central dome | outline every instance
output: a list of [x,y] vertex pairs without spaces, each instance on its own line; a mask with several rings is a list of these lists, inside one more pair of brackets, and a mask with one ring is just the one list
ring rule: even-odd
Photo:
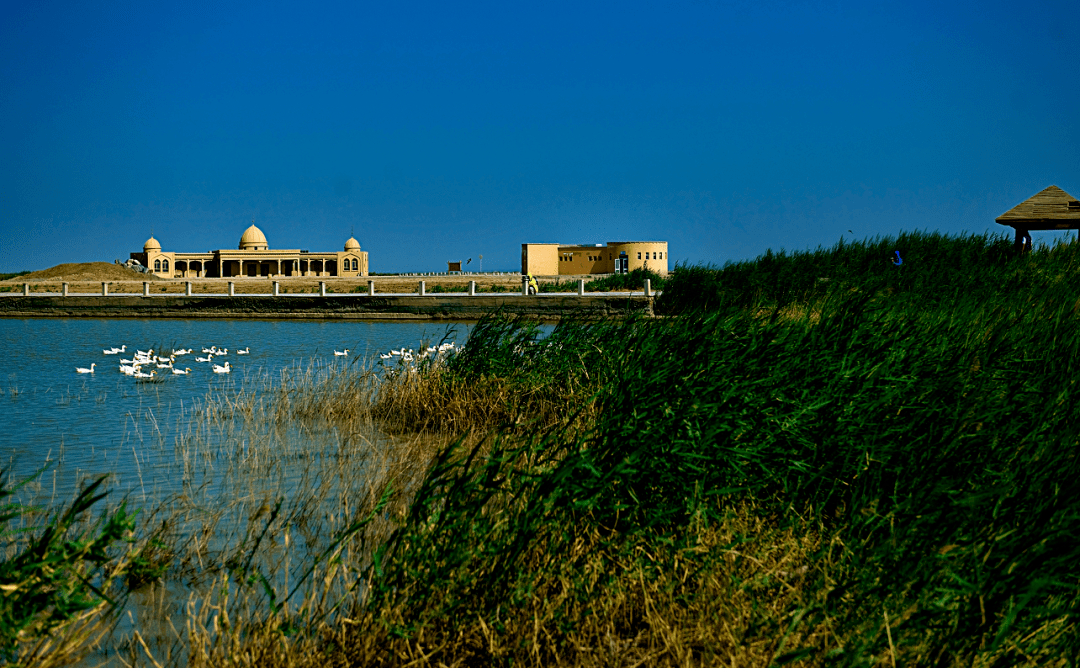
[[358,241],[354,237],[350,237],[346,242],[344,246],[344,251],[355,250],[359,250],[361,247]]
[[240,240],[239,247],[240,250],[268,250],[268,243],[266,237],[259,228],[252,224],[243,234]]
[[155,251],[161,251],[161,246],[159,242],[152,236],[145,243],[143,248],[144,252]]

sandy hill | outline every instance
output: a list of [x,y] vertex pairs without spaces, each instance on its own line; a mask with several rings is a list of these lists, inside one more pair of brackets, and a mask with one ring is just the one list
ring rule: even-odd
[[151,274],[140,273],[112,263],[102,262],[92,262],[88,263],[67,263],[58,265],[51,268],[12,278],[5,282],[22,283],[36,281],[156,281],[164,280]]

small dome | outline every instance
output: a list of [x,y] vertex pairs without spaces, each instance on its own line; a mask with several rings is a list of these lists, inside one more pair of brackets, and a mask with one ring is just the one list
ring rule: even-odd
[[161,246],[159,242],[152,236],[145,242],[145,243],[143,248],[144,252],[157,251],[161,251]]
[[350,237],[346,242],[344,246],[344,251],[355,250],[360,250],[361,247],[358,241],[354,238]]
[[259,228],[252,224],[243,234],[240,240],[239,247],[240,250],[268,250],[268,243],[266,237]]

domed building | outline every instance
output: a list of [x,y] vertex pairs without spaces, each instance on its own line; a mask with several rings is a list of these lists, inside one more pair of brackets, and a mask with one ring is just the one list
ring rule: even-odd
[[242,234],[239,245],[239,250],[268,250],[268,243],[265,236],[259,228],[253,224]]
[[368,253],[362,251],[358,241],[351,236],[345,243],[342,251],[315,252],[297,249],[271,250],[265,235],[253,222],[242,234],[237,249],[222,249],[198,253],[163,251],[160,242],[152,236],[145,242],[142,253],[130,253],[131,258],[143,264],[155,275],[165,278],[223,278],[246,277],[256,278],[301,277],[363,277],[368,275]]

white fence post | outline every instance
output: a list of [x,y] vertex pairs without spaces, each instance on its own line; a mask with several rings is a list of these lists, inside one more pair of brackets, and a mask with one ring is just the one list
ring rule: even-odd
[[425,296],[426,292],[425,291],[425,281],[420,281],[419,284],[419,295],[421,296]]
[[279,282],[277,281],[273,281],[272,286],[273,284],[273,296],[276,296],[275,297],[279,295]]
[[476,292],[476,283],[474,280],[469,282],[469,289],[468,294],[471,296],[475,296]]
[[527,297],[528,293],[528,280],[527,276],[522,275],[522,295]]
[[30,288],[29,283],[24,283],[23,296],[29,296],[30,292]]
[[650,279],[644,279],[644,287],[643,285],[644,295],[646,298],[651,297],[651,283]]
[[150,292],[149,283],[149,282],[144,281],[143,284],[143,295],[144,297],[148,297]]
[[228,295],[231,297],[235,295],[235,286],[234,282],[229,282],[228,285]]
[[320,296],[325,297],[326,295],[326,284],[323,280],[319,283],[320,289]]
[[106,282],[102,282],[102,296],[108,296],[108,283]]
[[67,298],[69,289],[69,284],[65,282],[63,283],[62,284],[62,296]]
[[188,281],[187,283],[186,281],[186,295],[191,297],[192,293],[192,282]]
[[584,296],[585,292],[585,283],[584,279],[578,279],[578,296]]
[[370,296],[374,296],[375,294],[375,283],[373,280],[369,280],[368,283],[368,295]]

